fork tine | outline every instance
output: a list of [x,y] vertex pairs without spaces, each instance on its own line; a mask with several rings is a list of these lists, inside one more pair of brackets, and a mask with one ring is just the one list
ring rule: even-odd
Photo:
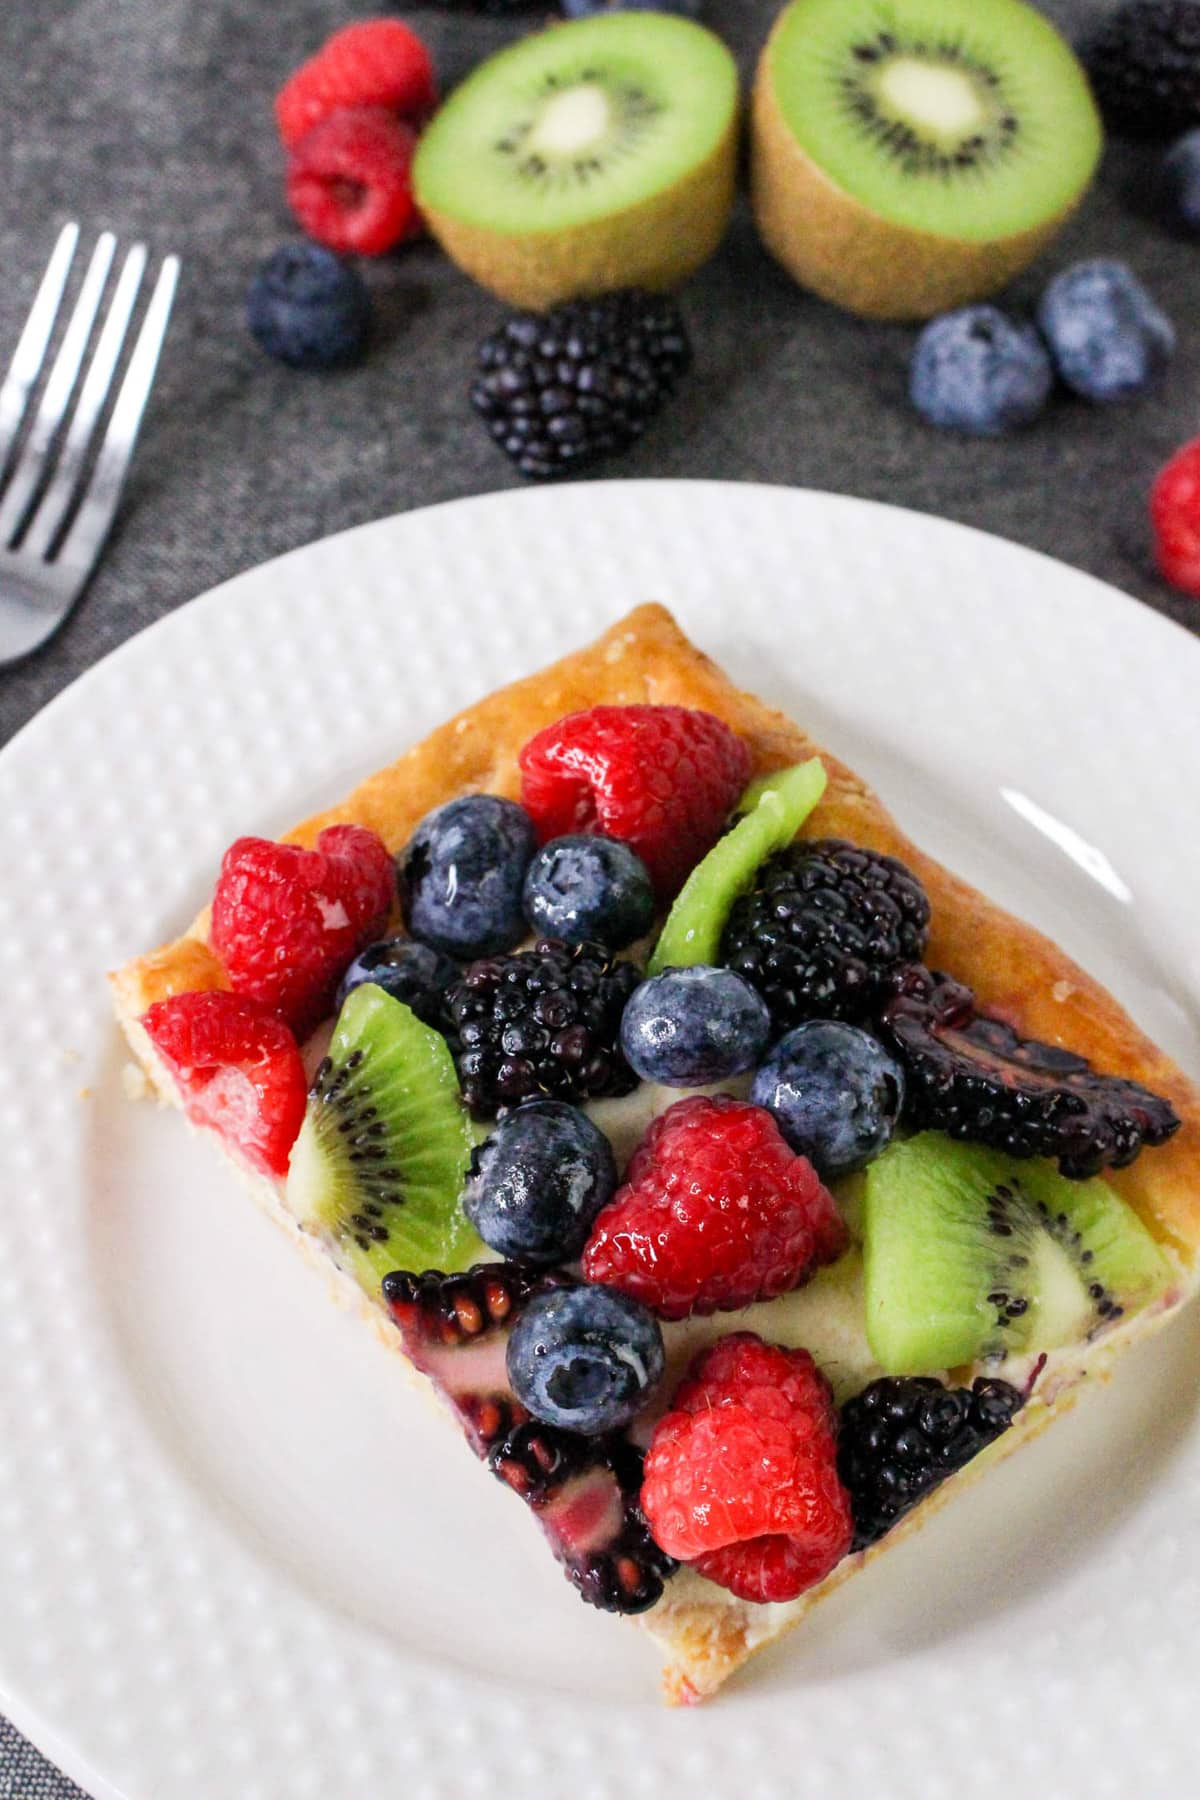
[[173,254],[164,260],[108,424],[97,460],[74,520],[51,567],[67,567],[86,573],[97,557],[113,519],[149,397],[178,282],[180,262]]
[[0,488],[7,475],[10,455],[21,425],[30,395],[37,381],[56,319],[79,237],[79,225],[72,221],[62,228],[23,329],[0,392]]
[[46,554],[69,509],[95,427],[108,398],[147,261],[146,247],[138,243],[128,252],[52,478],[22,541],[22,552],[35,557]]
[[27,441],[19,457],[11,481],[0,508],[0,550],[12,544],[44,471],[47,452],[70,406],[114,254],[116,237],[105,231],[98,240]]

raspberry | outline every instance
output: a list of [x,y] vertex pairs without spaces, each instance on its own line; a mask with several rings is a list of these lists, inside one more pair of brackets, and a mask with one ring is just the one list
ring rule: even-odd
[[597,1218],[582,1261],[587,1280],[617,1287],[668,1319],[735,1309],[788,1292],[842,1252],[849,1238],[833,1201],[808,1161],[790,1151],[770,1114],[761,1108],[723,1096],[696,1097],[676,1102],[654,1121],[628,1166],[626,1183]]
[[396,894],[393,862],[376,834],[355,825],[341,825],[321,831],[314,850],[258,838],[239,838],[225,854],[214,895],[210,937],[236,991],[273,1007],[302,1038],[331,1010],[338,981],[357,951],[383,931]]
[[287,199],[300,225],[312,238],[341,254],[381,255],[421,228],[412,193],[411,166],[416,139],[411,127],[380,108],[343,109],[320,122],[298,142],[290,154],[287,178]]
[[294,71],[276,97],[275,106],[280,135],[286,149],[292,150],[306,133],[337,111],[348,108],[379,107],[414,125],[422,123],[437,105],[437,86],[430,54],[421,39],[399,20],[382,18],[354,23],[333,34],[320,50]]
[[294,1036],[282,1019],[255,1000],[221,990],[181,993],[151,1006],[140,1022],[181,1090],[187,1115],[196,1124],[213,1127],[258,1170],[272,1176],[286,1175],[290,1151],[304,1117],[307,1081]]
[[660,898],[669,899],[717,839],[750,774],[749,749],[728,726],[710,714],[675,706],[600,706],[563,718],[536,735],[520,753],[523,804],[533,817],[543,841],[582,830],[623,840],[636,851],[648,868]]
[[806,1350],[775,1347],[746,1332],[729,1335],[694,1360],[665,1417],[657,1424],[645,1461],[641,1503],[656,1541],[666,1551],[742,1599],[757,1602],[789,1601],[824,1578],[850,1549],[853,1531],[849,1500],[838,1479],[836,1463],[836,1416],[829,1387]]
[[1150,507],[1158,566],[1166,580],[1185,593],[1200,599],[1200,437],[1185,445],[1168,461],[1155,480],[1150,497]]

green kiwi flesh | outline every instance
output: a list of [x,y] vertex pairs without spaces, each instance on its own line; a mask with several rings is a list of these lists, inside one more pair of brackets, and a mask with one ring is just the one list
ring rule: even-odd
[[1098,159],[1102,133],[1085,76],[1072,50],[1043,16],[1018,0],[795,0],[773,41],[769,68],[781,111],[798,144],[839,188],[888,220],[950,238],[975,242],[1020,233],[1065,210],[1086,186]]
[[374,1298],[384,1275],[393,1270],[459,1269],[485,1253],[459,1202],[475,1137],[460,1099],[456,1070],[443,1038],[375,984],[363,984],[349,993],[337,1021],[327,1056],[314,1081],[301,1131],[293,1150],[287,1188],[287,1207],[300,1224],[326,1240],[338,1262]]
[[654,975],[666,968],[716,963],[721,935],[735,899],[752,884],[757,869],[766,858],[792,841],[823,795],[828,779],[821,760],[813,758],[761,778],[748,788],[736,810],[743,815],[690,874],[672,907],[649,962],[648,973]]
[[1103,1180],[1067,1181],[1049,1161],[1015,1161],[1003,1154],[929,1132],[892,1144],[866,1171],[863,1219],[867,1337],[878,1363],[890,1374],[924,1373],[1076,1343],[1148,1302],[1169,1284],[1173,1272],[1161,1249],[1137,1217]]
[[739,95],[736,65],[718,37],[691,21],[662,13],[611,13],[558,26],[522,39],[481,64],[448,99],[421,138],[412,172],[418,203],[444,248],[475,278],[520,304],[547,305],[554,298],[635,283],[663,288],[681,280],[711,253],[727,225],[733,192]]

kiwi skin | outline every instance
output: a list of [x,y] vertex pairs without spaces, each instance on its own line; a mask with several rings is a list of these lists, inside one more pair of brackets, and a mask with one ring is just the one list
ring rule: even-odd
[[416,167],[417,197],[429,229],[450,258],[472,279],[511,305],[542,310],[564,300],[633,286],[661,292],[679,286],[714,254],[726,232],[734,201],[740,118],[735,111],[724,134],[708,157],[681,181],[635,205],[574,230],[508,234],[456,220],[421,201],[419,154]]
[[786,8],[768,39],[758,65],[751,103],[751,203],[757,227],[765,246],[798,283],[827,300],[867,319],[918,321],[993,294],[1029,265],[1060,231],[1082,199],[1086,188],[1059,214],[1027,230],[985,243],[968,242],[896,224],[879,216],[836,185],[797,142],[783,116],[769,67],[774,39],[786,15]]

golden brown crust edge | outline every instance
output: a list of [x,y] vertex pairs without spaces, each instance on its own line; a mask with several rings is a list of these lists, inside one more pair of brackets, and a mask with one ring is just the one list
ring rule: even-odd
[[[1099,1067],[1137,1079],[1172,1099],[1185,1123],[1172,1141],[1112,1178],[1130,1204],[1192,1266],[1200,1245],[1200,1095],[1185,1076],[1141,1033],[1112,997],[1043,936],[997,907],[909,844],[869,787],[783,715],[738,688],[686,638],[664,607],[645,604],[590,646],[474,704],[361,785],[342,804],[304,822],[288,838],[310,844],[324,826],[345,820],[367,825],[397,850],[426,811],[463,791],[519,792],[517,752],[535,731],[567,713],[597,704],[667,703],[704,708],[724,719],[748,741],[758,773],[820,752],[830,777],[827,793],[805,830],[807,835],[841,835],[899,856],[922,876],[935,914],[930,960],[968,982],[986,1003],[1025,1032],[1078,1049]],[[1066,1384],[1052,1399],[1031,1407],[1004,1439],[926,1502],[865,1559],[851,1559],[764,1632],[755,1630],[755,1613],[698,1581],[694,1595],[661,1604],[644,1622],[669,1655],[663,1687],[675,1703],[705,1698],[758,1648],[798,1623],[813,1604],[877,1554],[917,1528],[965,1481],[1033,1435],[1071,1400]],[[223,968],[204,942],[208,916],[202,914],[182,938],[126,965],[111,977],[117,1010],[138,1055],[147,1063],[150,1047],[135,1022],[152,1002],[174,992],[226,985]],[[1161,1322],[1161,1315],[1136,1319],[1105,1348],[1106,1361],[1129,1339]]]

